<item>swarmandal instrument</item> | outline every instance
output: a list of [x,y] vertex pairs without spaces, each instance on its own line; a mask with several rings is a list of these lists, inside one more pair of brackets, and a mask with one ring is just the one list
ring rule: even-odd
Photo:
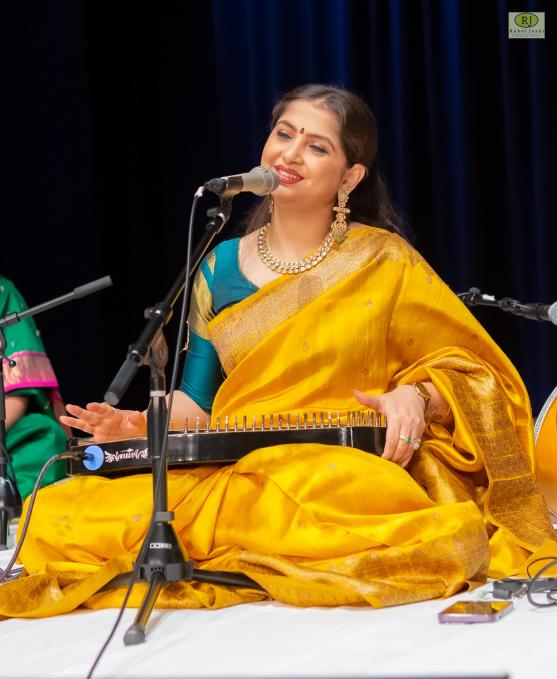
[[[202,426],[198,417],[191,429],[187,420],[184,431],[169,431],[167,460],[169,469],[204,464],[231,464],[250,452],[259,448],[291,443],[317,443],[352,447],[373,454],[381,455],[384,449],[386,432],[386,419],[382,415],[371,412],[350,412],[344,413],[316,412],[306,414],[253,417],[248,423],[248,416],[233,421],[217,418],[213,426],[208,419]],[[107,476],[150,471],[152,462],[146,438],[130,439],[98,443],[91,439],[81,439],[71,438],[68,444],[68,450],[73,453],[85,453],[85,459],[68,459],[68,475],[93,474]]]

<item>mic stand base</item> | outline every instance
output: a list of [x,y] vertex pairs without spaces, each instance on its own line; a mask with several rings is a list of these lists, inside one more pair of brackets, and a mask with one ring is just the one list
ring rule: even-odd
[[134,645],[145,642],[145,628],[156,602],[161,589],[166,583],[179,581],[190,582],[193,577],[193,562],[185,559],[178,539],[172,526],[169,522],[175,518],[173,512],[160,511],[156,513],[153,528],[146,537],[147,555],[139,567],[139,581],[148,582],[148,588],[134,621],[125,634],[124,639],[125,645]]

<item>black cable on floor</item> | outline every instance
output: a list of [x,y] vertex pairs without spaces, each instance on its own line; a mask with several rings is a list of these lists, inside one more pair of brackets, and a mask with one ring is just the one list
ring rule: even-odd
[[[539,581],[540,583],[541,576],[548,570],[553,567],[557,566],[557,557],[551,556],[547,557],[541,557],[528,564],[527,569],[527,574],[531,579],[526,593],[528,601],[532,606],[540,608],[557,605],[557,600],[555,597],[555,590],[551,587],[541,591],[546,591],[546,596],[548,600],[548,603],[536,602],[532,596],[535,591],[540,592],[540,589],[535,587]],[[549,561],[549,563],[538,571],[533,578],[530,574],[530,566],[540,561]]]

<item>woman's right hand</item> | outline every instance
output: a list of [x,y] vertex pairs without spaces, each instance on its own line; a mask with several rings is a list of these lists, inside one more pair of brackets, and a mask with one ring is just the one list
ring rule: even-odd
[[66,409],[71,416],[60,416],[62,423],[70,427],[79,429],[92,435],[95,441],[101,442],[115,439],[145,437],[146,431],[146,417],[141,411],[123,410],[117,409],[106,403],[91,402],[85,408],[75,405],[67,404]]

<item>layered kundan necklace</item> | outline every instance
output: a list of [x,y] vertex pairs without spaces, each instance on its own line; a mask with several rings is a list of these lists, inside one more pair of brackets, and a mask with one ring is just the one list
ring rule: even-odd
[[274,271],[286,274],[298,274],[314,267],[321,262],[331,249],[335,241],[335,239],[332,229],[327,235],[320,248],[304,258],[300,260],[287,262],[279,259],[273,255],[270,249],[268,238],[271,223],[268,223],[259,230],[258,237],[258,254],[265,265]]

